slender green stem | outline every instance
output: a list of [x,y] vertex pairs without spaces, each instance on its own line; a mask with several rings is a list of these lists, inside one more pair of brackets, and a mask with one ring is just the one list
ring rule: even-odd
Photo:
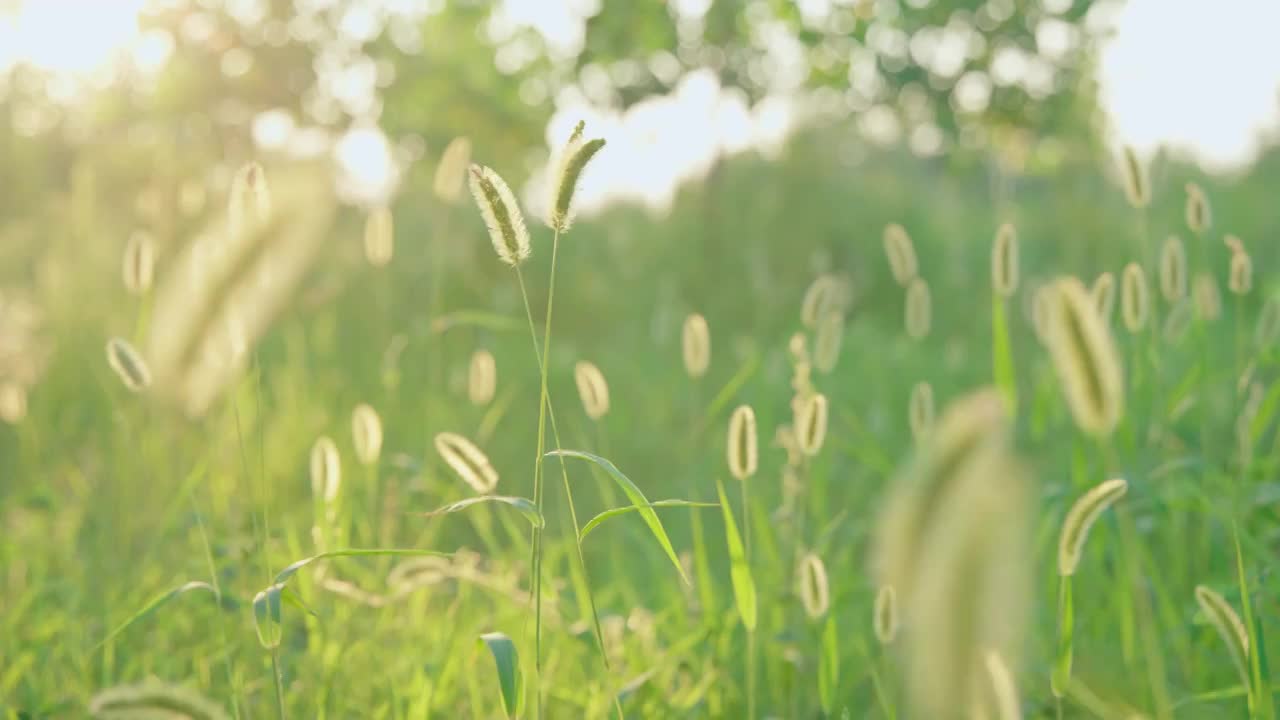
[[282,720],[286,720],[287,715],[284,698],[283,679],[279,661],[279,649],[277,645],[271,649],[272,668],[274,678],[275,696],[277,701],[278,717]]
[[[748,720],[753,720],[756,716],[756,658],[755,645],[756,639],[754,630],[747,629],[747,670]],[[746,487],[750,479],[744,479],[739,483],[743,508],[743,526],[742,530],[745,561],[750,568],[751,559],[751,524],[748,492]]]

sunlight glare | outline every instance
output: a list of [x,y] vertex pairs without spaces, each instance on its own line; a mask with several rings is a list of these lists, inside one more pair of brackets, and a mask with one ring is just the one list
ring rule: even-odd
[[48,71],[86,75],[109,63],[116,54],[131,44],[139,36],[138,17],[148,0],[18,0],[16,7],[9,5],[0,10],[0,70],[18,63],[27,63]]

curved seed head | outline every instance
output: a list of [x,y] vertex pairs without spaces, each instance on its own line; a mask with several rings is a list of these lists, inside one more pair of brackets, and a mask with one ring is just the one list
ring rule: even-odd
[[122,272],[124,286],[131,295],[142,295],[149,291],[153,284],[156,250],[154,237],[148,233],[139,231],[131,235],[125,249]]
[[826,396],[820,393],[814,393],[804,398],[795,422],[795,430],[798,444],[802,452],[807,456],[812,457],[817,455],[824,443],[828,422],[828,402]]
[[1146,275],[1141,266],[1135,263],[1129,263],[1124,269],[1122,276],[1121,299],[1121,307],[1124,324],[1129,331],[1135,333],[1139,332],[1145,327],[1150,311],[1149,293]]
[[12,381],[0,381],[0,420],[12,425],[16,425],[26,417],[28,408],[27,390],[22,384]]
[[745,481],[756,473],[758,463],[757,430],[756,419],[753,409],[748,405],[740,405],[734,411],[730,420],[728,434],[728,463],[731,474],[740,481]]
[[992,250],[992,283],[994,291],[1002,297],[1011,297],[1017,288],[1019,277],[1019,264],[1018,241],[1016,230],[1012,224],[1005,223],[1000,226],[996,234]]
[[801,321],[804,327],[811,329],[815,329],[827,314],[834,311],[838,313],[842,308],[840,282],[833,276],[824,274],[815,279],[807,289],[802,303],[801,314]]
[[1234,295],[1246,295],[1252,290],[1252,280],[1253,268],[1250,255],[1245,250],[1233,251],[1230,263],[1228,283],[1229,289]]
[[905,322],[907,333],[912,339],[920,340],[927,336],[930,330],[931,322],[931,298],[928,285],[922,278],[916,277],[910,281],[907,290],[905,308]]
[[334,441],[327,436],[321,436],[313,445],[310,456],[310,475],[313,497],[324,502],[327,506],[337,500],[341,484],[341,464],[339,452]]
[[120,338],[113,338],[107,343],[106,350],[108,364],[119,378],[126,388],[134,392],[141,392],[149,387],[151,383],[151,376],[147,363],[131,344]]
[[1030,315],[1033,329],[1038,340],[1043,344],[1048,344],[1048,329],[1052,309],[1054,290],[1051,282],[1037,286],[1031,296]]
[[1012,673],[998,652],[991,650],[985,653],[985,665],[990,682],[990,686],[992,694],[992,703],[996,709],[995,717],[999,720],[1021,720],[1022,716],[1016,684]]
[[272,210],[271,198],[264,171],[261,165],[256,162],[250,162],[242,167],[233,178],[230,191],[228,217],[230,237],[236,242],[246,241],[257,235],[269,220]]
[[392,215],[389,208],[382,206],[373,210],[367,218],[364,233],[364,249],[366,258],[370,265],[376,267],[383,267],[391,261],[394,253],[394,232]]
[[1251,684],[1249,668],[1249,636],[1243,623],[1233,608],[1222,595],[1203,585],[1195,588],[1196,599],[1202,611],[1215,628],[1225,643],[1245,687],[1249,688]]
[[592,363],[583,361],[575,364],[574,375],[580,398],[586,413],[592,420],[599,420],[605,416],[609,410],[609,392],[607,383],[601,371]]
[[1185,250],[1181,239],[1175,236],[1169,236],[1163,245],[1160,260],[1160,284],[1163,297],[1169,302],[1176,302],[1186,296],[1187,290],[1187,264]]
[[1223,238],[1224,245],[1232,252],[1245,252],[1245,247],[1243,241],[1238,236],[1231,234],[1226,234]]
[[839,359],[844,329],[844,316],[835,309],[827,312],[819,322],[815,335],[813,364],[816,369],[824,373],[830,373],[835,367]]
[[1197,316],[1203,320],[1215,320],[1221,315],[1221,296],[1217,280],[1211,273],[1199,273],[1195,278],[1193,285],[1193,297]]
[[828,575],[824,563],[818,555],[811,552],[804,555],[800,563],[800,572],[798,580],[800,596],[807,615],[811,619],[818,619],[826,615],[830,606],[830,595]]
[[552,188],[552,196],[549,203],[549,213],[546,221],[548,226],[559,232],[566,232],[571,224],[573,216],[572,201],[582,172],[593,157],[605,146],[604,139],[583,140],[584,122],[579,122],[566,146],[561,151]]
[[1108,271],[1100,274],[1095,280],[1090,290],[1094,303],[1100,317],[1109,324],[1114,309],[1115,299],[1115,282],[1114,275]]
[[374,408],[367,404],[359,404],[353,412],[352,421],[353,444],[357,458],[362,464],[371,465],[377,462],[380,456],[383,442],[383,431],[380,417]]
[[528,258],[530,253],[530,238],[521,210],[511,190],[498,174],[488,167],[472,164],[469,171],[469,183],[472,194],[487,227],[493,247],[501,260],[515,267]]
[[682,331],[682,349],[684,365],[687,373],[691,378],[697,379],[704,375],[709,367],[711,348],[708,324],[702,314],[694,313],[686,317]]
[[1063,278],[1056,283],[1057,294],[1049,328],[1049,349],[1067,401],[1077,425],[1082,430],[1097,437],[1107,435],[1117,426],[1123,410],[1123,383],[1120,365],[1111,335],[1099,316],[1089,293],[1076,278]]
[[221,706],[196,692],[185,687],[154,682],[146,682],[138,685],[120,685],[100,691],[91,698],[88,707],[89,716],[97,720],[124,720],[128,718],[181,718],[185,720],[229,720],[229,716]]
[[914,440],[919,444],[923,441],[932,427],[934,421],[935,407],[933,390],[930,383],[922,381],[915,384],[912,389],[909,401],[909,423]]
[[466,179],[467,169],[471,162],[471,142],[466,136],[459,136],[450,141],[442,153],[433,180],[433,191],[440,200],[454,205],[461,199]]
[[1185,187],[1186,194],[1185,213],[1186,222],[1189,229],[1196,234],[1202,234],[1208,230],[1212,223],[1211,207],[1203,190],[1196,183],[1188,183]]
[[1067,514],[1060,532],[1058,550],[1058,563],[1059,575],[1070,576],[1074,574],[1079,564],[1084,544],[1094,523],[1103,512],[1126,494],[1128,485],[1124,479],[1118,478],[1103,482],[1089,491],[1074,503]]
[[904,287],[917,275],[917,259],[913,244],[910,237],[901,225],[894,223],[886,227],[883,239],[884,247],[893,277],[898,284]]
[[470,402],[474,405],[481,406],[488,404],[493,398],[496,388],[496,363],[493,355],[487,350],[481,349],[474,352],[470,361],[468,377],[468,394]]
[[896,637],[899,626],[896,595],[893,586],[885,585],[880,587],[875,600],[873,616],[873,629],[877,639],[883,645],[890,645]]
[[479,494],[488,494],[495,488],[499,478],[496,471],[485,454],[465,437],[452,432],[443,432],[436,435],[434,445],[439,455],[459,476]]
[[1122,173],[1126,198],[1132,207],[1139,209],[1147,207],[1150,201],[1150,191],[1144,166],[1140,162],[1132,147],[1126,146],[1123,151]]

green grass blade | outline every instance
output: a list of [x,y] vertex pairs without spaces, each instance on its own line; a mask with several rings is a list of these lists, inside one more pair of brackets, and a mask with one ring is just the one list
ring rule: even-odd
[[432,334],[442,334],[455,328],[470,327],[490,330],[500,332],[512,332],[523,328],[523,323],[514,318],[496,313],[481,311],[457,311],[439,317],[432,324]]
[[520,669],[518,654],[514,642],[505,634],[498,631],[480,635],[480,640],[488,649],[494,658],[499,684],[501,701],[508,718],[516,718],[522,711],[524,692],[523,676]]
[[1064,697],[1070,687],[1072,666],[1074,617],[1070,576],[1060,576],[1059,608],[1059,632],[1058,653],[1051,676],[1051,686],[1053,694],[1059,698]]
[[1250,691],[1250,706],[1254,717],[1270,720],[1274,720],[1275,716],[1272,695],[1264,685],[1260,661],[1260,638],[1256,621],[1252,611],[1252,604],[1244,567],[1243,555],[1235,523],[1232,523],[1232,534],[1236,559],[1237,578],[1240,591],[1244,625],[1249,638],[1248,667]]
[[829,613],[826,619],[821,640],[821,653],[819,664],[818,685],[820,702],[824,713],[828,716],[833,715],[839,688],[839,640],[834,613]]
[[[635,505],[615,508],[601,512],[584,525],[579,536],[579,540],[584,540],[589,533],[607,520],[640,510]],[[676,499],[656,501],[648,505],[649,508],[672,507],[707,508],[718,507],[717,503],[696,502]]]
[[557,450],[546,453],[546,455],[582,459],[593,463],[605,470],[615,481],[632,502],[635,509],[639,512],[652,533],[664,550],[685,584],[691,584],[660,520],[646,497],[632,481],[607,459],[588,453],[572,450]]
[[326,552],[294,562],[279,572],[276,576],[274,583],[279,584],[286,583],[294,575],[309,564],[320,560],[341,557],[399,556],[426,556],[449,557],[450,553],[416,549],[342,549]]
[[89,652],[94,652],[121,634],[133,625],[142,620],[173,600],[189,592],[197,590],[207,591],[215,597],[219,596],[216,590],[211,584],[201,581],[191,581],[157,595],[129,618],[92,647]]
[[732,508],[726,497],[722,481],[717,478],[717,485],[725,526],[726,541],[731,564],[731,581],[740,617],[748,631],[754,631],[757,620],[757,606],[756,589],[746,557],[745,549],[734,518]]
[[419,514],[424,517],[429,517],[457,512],[481,503],[493,502],[505,504],[516,509],[536,528],[544,528],[545,520],[533,501],[523,497],[486,495],[464,499],[450,504],[433,511]]
[[1016,415],[1017,401],[1016,379],[1012,351],[1009,339],[1005,300],[997,295],[993,295],[992,314],[992,338],[993,380],[1005,402],[1006,408],[1011,417]]

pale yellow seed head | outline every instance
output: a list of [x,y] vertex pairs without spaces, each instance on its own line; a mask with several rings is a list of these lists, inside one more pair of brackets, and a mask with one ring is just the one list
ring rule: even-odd
[[313,497],[322,501],[327,505],[331,504],[337,499],[341,485],[341,464],[339,452],[334,441],[327,436],[321,436],[313,445],[310,456],[310,475]]
[[573,199],[580,177],[586,166],[591,160],[605,145],[605,141],[600,139],[585,140],[583,136],[584,123],[579,122],[566,145],[561,151],[554,165],[555,171],[549,186],[551,194],[548,200],[548,213],[544,221],[549,227],[559,232],[566,232],[572,223],[574,215]]
[[1212,215],[1210,205],[1204,192],[1196,183],[1188,183],[1185,187],[1186,194],[1185,217],[1188,228],[1197,235],[1205,233],[1212,224]]
[[917,259],[913,244],[910,237],[901,225],[895,223],[887,226],[884,232],[883,242],[885,251],[893,277],[898,284],[904,287],[917,275]]
[[992,694],[992,703],[996,709],[995,718],[999,720],[1022,720],[1022,714],[1016,685],[1013,674],[998,652],[990,650],[985,653],[985,666],[989,677]]
[[921,340],[929,334],[931,323],[931,298],[928,284],[922,278],[916,277],[910,281],[907,289],[905,307],[905,322],[907,333],[912,339]]
[[813,281],[805,293],[801,310],[801,321],[804,327],[811,329],[815,329],[826,315],[841,308],[841,287],[839,282],[833,275],[821,275]]
[[374,408],[367,404],[360,404],[354,409],[352,417],[352,424],[353,444],[357,458],[362,464],[371,465],[377,462],[381,453],[383,441],[383,431],[380,417]]
[[1056,283],[1057,293],[1049,326],[1049,349],[1068,404],[1078,427],[1085,432],[1097,436],[1109,435],[1119,422],[1123,409],[1124,391],[1120,364],[1111,334],[1099,316],[1088,290],[1076,278],[1062,278]]
[[441,432],[434,438],[434,445],[441,458],[457,473],[460,478],[480,494],[489,494],[496,486],[499,479],[498,474],[485,454],[464,436],[450,432]]
[[148,233],[140,231],[131,235],[125,249],[122,271],[123,283],[129,294],[142,295],[148,292],[153,284],[156,250],[154,237]]
[[878,641],[883,645],[892,644],[897,635],[899,622],[898,621],[897,600],[894,588],[890,584],[879,587],[874,605],[873,618],[873,630]]
[[1121,308],[1123,320],[1126,328],[1131,332],[1135,333],[1139,332],[1145,327],[1150,311],[1150,304],[1149,293],[1146,275],[1141,266],[1136,263],[1129,263],[1124,269],[1122,276],[1121,295]]
[[816,456],[820,451],[824,442],[828,423],[828,401],[825,395],[818,393],[813,393],[804,399],[800,406],[800,410],[796,417],[795,430],[798,444],[802,452],[809,457]]
[[1043,344],[1047,344],[1049,320],[1051,315],[1054,291],[1051,282],[1037,286],[1031,297],[1030,316],[1033,329],[1037,338]]
[[840,312],[833,310],[828,312],[820,321],[815,334],[813,363],[815,368],[822,373],[830,373],[835,367],[839,359],[844,329],[844,317]]
[[141,392],[149,387],[151,383],[151,374],[147,364],[143,358],[131,344],[121,338],[113,338],[107,343],[106,350],[108,364],[119,378],[126,388],[134,392]]
[[228,218],[230,235],[234,242],[245,241],[258,234],[268,221],[272,211],[271,197],[264,170],[258,162],[251,162],[241,167],[232,180],[229,202]]
[[1109,324],[1114,311],[1115,297],[1115,278],[1111,272],[1105,271],[1098,276],[1091,287],[1090,292],[1096,309],[1103,320]]
[[1251,257],[1247,252],[1241,250],[1232,253],[1229,270],[1228,286],[1230,291],[1237,296],[1248,294],[1252,288],[1252,279],[1253,269]]
[[1245,688],[1249,688],[1251,684],[1249,649],[1249,636],[1245,626],[1233,608],[1222,595],[1202,584],[1195,589],[1196,600],[1205,616],[1215,628],[1226,645]]
[[493,355],[487,350],[481,349],[474,352],[470,362],[468,376],[468,396],[471,403],[477,406],[487,405],[493,399],[496,388],[496,362]]
[[16,425],[24,420],[27,414],[28,406],[27,390],[24,386],[14,381],[0,381],[0,420],[12,425]]
[[1058,571],[1061,576],[1070,576],[1074,574],[1079,565],[1084,544],[1092,527],[1100,515],[1126,494],[1128,487],[1127,483],[1122,477],[1103,482],[1082,496],[1073,504],[1066,516],[1060,532],[1058,548]]
[[1006,298],[1012,296],[1017,289],[1019,278],[1019,264],[1018,241],[1016,230],[1012,224],[1006,223],[1001,225],[996,234],[992,250],[992,283],[994,291],[999,295]]
[[701,314],[693,313],[686,318],[682,330],[682,351],[684,364],[687,374],[692,378],[697,379],[705,375],[709,366],[711,351],[711,344],[708,325],[705,318]]
[[912,389],[909,402],[909,425],[914,439],[918,445],[924,440],[933,425],[935,412],[935,406],[933,390],[930,383],[921,381],[915,384]]
[[1231,234],[1226,234],[1223,239],[1224,245],[1232,252],[1245,252],[1245,247],[1243,241],[1238,236]]
[[1211,273],[1199,273],[1195,278],[1193,284],[1193,297],[1197,316],[1203,320],[1215,320],[1221,315],[1221,297],[1217,280]]
[[807,615],[811,619],[819,619],[826,615],[830,606],[830,597],[829,580],[825,566],[821,558],[814,553],[808,552],[802,557],[799,568],[799,576],[797,580],[800,596]]
[[582,361],[575,364],[574,375],[580,398],[586,413],[592,420],[600,420],[609,412],[609,392],[607,383],[602,373],[597,366],[589,362]]
[[1132,147],[1127,146],[1123,148],[1121,168],[1126,199],[1133,208],[1138,209],[1147,207],[1150,201],[1150,192],[1145,168],[1141,163]]
[[466,181],[467,169],[471,162],[471,142],[466,136],[460,136],[452,140],[445,148],[438,163],[433,180],[433,190],[436,196],[444,202],[455,204],[461,199]]
[[394,252],[394,230],[392,214],[389,208],[382,206],[373,210],[367,217],[364,233],[364,248],[366,259],[372,267],[382,267],[387,265],[392,259]]
[[1188,283],[1187,276],[1187,264],[1184,246],[1180,238],[1171,235],[1163,244],[1160,259],[1160,273],[1159,273],[1161,292],[1166,301],[1171,303],[1179,301],[1186,296]]
[[493,247],[501,260],[514,267],[525,261],[529,256],[531,251],[529,234],[521,211],[514,195],[503,179],[489,167],[472,164],[468,174],[471,192],[488,230]]
[[755,474],[758,464],[758,442],[755,413],[749,405],[739,405],[731,416],[728,433],[727,457],[731,474],[740,481],[745,481]]

